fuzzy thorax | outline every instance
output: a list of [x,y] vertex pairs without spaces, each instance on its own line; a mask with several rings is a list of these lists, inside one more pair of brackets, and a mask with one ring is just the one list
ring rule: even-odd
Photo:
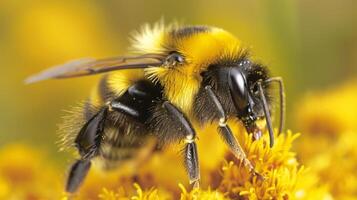
[[176,66],[166,66],[154,67],[145,69],[145,74],[151,80],[160,82],[164,89],[164,94],[166,98],[181,109],[188,114],[192,113],[192,107],[195,96],[201,86],[201,73],[207,69],[211,65],[220,63],[225,59],[235,57],[240,55],[242,51],[241,42],[231,34],[221,29],[212,27],[205,27],[205,26],[188,29],[173,25],[169,26],[165,26],[162,24],[157,24],[152,28],[145,26],[141,33],[135,36],[133,46],[136,52],[143,54],[150,53],[161,53],[170,54],[170,52],[176,52],[183,56],[184,61]]

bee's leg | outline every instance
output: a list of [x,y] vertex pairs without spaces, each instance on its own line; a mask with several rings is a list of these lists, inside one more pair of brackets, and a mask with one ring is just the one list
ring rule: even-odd
[[211,86],[206,86],[205,89],[207,91],[208,95],[214,104],[220,117],[218,129],[225,143],[227,144],[231,151],[237,159],[241,160],[246,167],[255,175],[259,176],[260,178],[264,178],[258,173],[257,173],[254,167],[251,163],[247,158],[245,153],[237,140],[231,130],[227,123],[227,117],[221,103],[211,88]]
[[278,135],[283,132],[285,121],[285,105],[286,107],[285,98],[285,94],[284,83],[282,77],[273,77],[271,78],[270,78],[265,81],[266,83],[277,82],[279,85],[279,89],[280,107],[280,115],[279,130]]
[[90,160],[88,159],[79,159],[71,166],[69,174],[67,181],[66,187],[66,191],[70,193],[74,193],[79,187],[83,181],[87,174],[90,168],[91,164]]
[[98,152],[101,141],[104,128],[104,125],[108,110],[108,107],[104,107],[87,122],[82,128],[77,136],[75,140],[75,144],[81,156],[82,157],[78,160],[71,166],[68,178],[67,180],[66,191],[71,193],[75,192],[83,181],[87,174],[90,168],[91,164],[90,160],[94,157],[98,155]]
[[185,166],[189,177],[190,183],[191,184],[193,184],[193,187],[199,187],[200,174],[199,170],[199,166],[197,150],[197,146],[195,141],[196,137],[196,133],[192,126],[192,125],[184,114],[176,107],[172,104],[167,101],[163,103],[163,106],[172,118],[174,120],[178,122],[182,125],[183,129],[183,134],[185,143],[185,147],[184,151],[185,155]]

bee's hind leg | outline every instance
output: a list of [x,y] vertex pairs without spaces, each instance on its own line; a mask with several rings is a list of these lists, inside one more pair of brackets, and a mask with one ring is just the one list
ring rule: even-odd
[[83,181],[87,174],[90,168],[91,164],[90,160],[94,157],[98,155],[99,146],[102,140],[102,136],[104,128],[105,121],[108,111],[108,107],[104,107],[96,114],[89,120],[85,124],[80,131],[75,140],[75,144],[81,156],[82,157],[78,160],[71,166],[66,186],[66,191],[70,193],[74,193],[78,189],[80,185]]
[[185,147],[184,151],[185,157],[184,156],[185,162],[185,166],[189,177],[190,183],[191,184],[193,184],[193,187],[199,187],[200,174],[199,167],[198,155],[197,150],[197,146],[195,141],[196,139],[196,133],[191,124],[184,114],[177,108],[172,104],[167,101],[163,103],[163,106],[172,118],[174,120],[180,123],[183,127],[182,131],[184,135]]
[[66,187],[66,191],[70,193],[74,193],[78,188],[83,181],[87,174],[90,168],[91,164],[90,160],[86,159],[79,159],[71,166],[67,182]]

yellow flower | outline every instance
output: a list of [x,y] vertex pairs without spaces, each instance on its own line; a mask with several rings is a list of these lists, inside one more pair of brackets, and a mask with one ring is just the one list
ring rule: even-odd
[[298,126],[304,133],[319,134],[318,133],[335,135],[340,134],[347,130],[357,130],[357,81],[351,81],[335,88],[324,91],[312,93],[308,95],[301,101],[297,103],[295,111],[295,116]]
[[107,188],[103,188],[101,193],[98,195],[99,199],[108,200],[126,200],[129,198],[123,197],[125,193],[122,189],[118,189],[118,192],[114,192],[113,190],[108,190]]
[[357,144],[357,81],[351,81],[334,89],[323,92],[317,92],[313,95],[306,97],[303,101],[299,103],[297,117],[296,115],[298,127],[305,133],[296,145],[299,156],[306,165],[310,167],[312,172],[316,174],[321,183],[324,183],[324,187],[331,192],[331,195],[337,199],[354,199],[357,194],[357,177],[354,170],[357,169],[357,152],[356,148]]
[[62,184],[61,180],[51,163],[41,152],[25,145],[21,144],[14,144],[2,147],[0,151],[0,199],[59,199],[61,194]]
[[186,189],[182,184],[178,184],[181,189],[181,193],[180,200],[223,200],[227,199],[224,194],[221,193],[217,191],[213,191],[209,189],[205,190],[203,190],[196,188],[192,190],[189,193]]
[[330,200],[331,196],[326,185],[320,184],[320,180],[316,174],[300,165],[296,158],[296,153],[291,150],[294,141],[301,135],[295,134],[288,130],[287,133],[276,136],[276,142],[273,148],[269,148],[268,141],[268,136],[266,133],[261,140],[252,142],[251,136],[244,134],[240,135],[240,141],[245,141],[243,147],[247,153],[248,158],[252,161],[258,171],[265,177],[264,181],[255,179],[251,179],[250,175],[247,169],[240,163],[236,164],[229,162],[224,164],[221,184],[218,190],[226,194],[233,199],[297,199],[323,199]]

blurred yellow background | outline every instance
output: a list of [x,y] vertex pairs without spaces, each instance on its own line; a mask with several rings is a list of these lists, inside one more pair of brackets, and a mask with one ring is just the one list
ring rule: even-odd
[[287,127],[297,133],[303,126],[294,122],[294,112],[305,95],[311,92],[337,86],[348,80],[356,79],[357,71],[357,2],[353,0],[342,0],[310,1],[306,0],[294,1],[279,0],[273,1],[215,0],[195,0],[167,1],[163,0],[139,1],[110,0],[106,1],[52,1],[0,0],[0,65],[1,69],[0,88],[0,147],[13,143],[21,143],[33,146],[53,158],[51,162],[57,163],[59,167],[65,169],[71,157],[62,152],[58,152],[56,130],[65,110],[86,98],[99,77],[87,77],[76,79],[47,81],[31,85],[24,85],[23,80],[28,76],[50,66],[72,59],[84,57],[107,57],[125,54],[129,45],[128,36],[144,23],[153,23],[163,18],[167,23],[175,20],[187,24],[202,24],[220,27],[231,32],[252,48],[253,52],[261,61],[269,66],[273,74],[283,77],[286,85],[287,107]]

